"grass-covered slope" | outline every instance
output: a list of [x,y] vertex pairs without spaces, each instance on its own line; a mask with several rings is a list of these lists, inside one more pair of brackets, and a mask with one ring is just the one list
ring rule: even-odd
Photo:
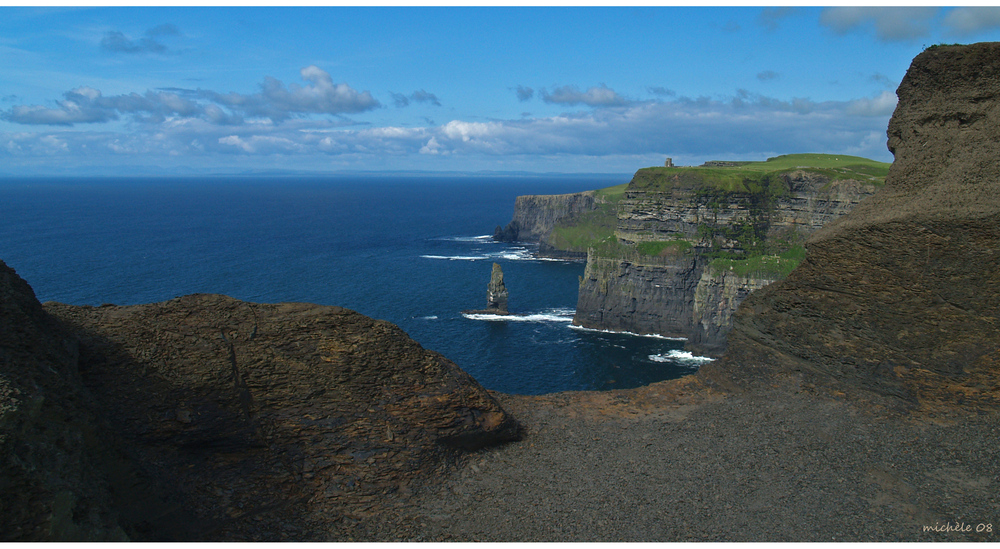
[[651,167],[638,170],[629,185],[629,190],[658,190],[665,191],[675,187],[686,188],[700,188],[711,187],[722,191],[737,192],[745,190],[748,182],[763,181],[770,175],[777,175],[797,170],[803,170],[826,176],[832,181],[848,179],[870,182],[877,186],[883,185],[890,164],[854,156],[819,154],[791,154],[771,158],[762,162],[710,162],[698,167]]
[[[767,238],[769,216],[778,200],[789,198],[792,193],[783,176],[800,170],[831,182],[853,180],[877,187],[883,186],[890,164],[854,156],[819,154],[792,154],[775,157],[761,162],[714,161],[698,167],[651,167],[638,170],[630,183],[596,191],[603,201],[598,210],[559,221],[548,240],[555,249],[576,252],[590,251],[604,257],[617,257],[653,261],[682,254],[703,253],[713,259],[712,268],[768,278],[784,278],[802,259],[804,254],[799,239]],[[750,213],[749,219],[736,224],[718,224],[704,223],[698,227],[698,237],[694,239],[678,234],[666,241],[650,241],[633,244],[619,241],[615,236],[618,220],[619,204],[627,191],[665,192],[682,191],[690,193],[692,202],[716,210],[737,203],[744,204]],[[720,241],[730,245],[720,247]]]
[[598,209],[584,214],[560,220],[554,228],[549,238],[549,244],[558,250],[570,252],[585,253],[598,242],[604,241],[613,236],[616,227],[618,204],[629,184],[623,184],[595,191],[596,198],[599,203]]

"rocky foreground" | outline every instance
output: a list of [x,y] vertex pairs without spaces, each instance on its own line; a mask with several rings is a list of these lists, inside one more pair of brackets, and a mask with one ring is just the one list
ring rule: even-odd
[[490,394],[443,356],[423,349],[395,327],[340,308],[301,304],[251,304],[220,296],[196,295],[151,305],[98,308],[38,303],[28,284],[0,263],[0,540],[195,540],[794,541],[997,540],[1000,444],[1000,43],[930,48],[916,58],[898,90],[899,104],[889,127],[889,147],[897,155],[882,192],[809,238],[806,261],[786,279],[750,295],[737,312],[727,355],[693,376],[633,390],[523,397]]

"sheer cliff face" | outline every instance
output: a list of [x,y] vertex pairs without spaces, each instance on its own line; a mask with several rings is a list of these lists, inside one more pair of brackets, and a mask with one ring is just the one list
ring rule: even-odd
[[[709,260],[688,255],[669,257],[645,257],[635,254],[625,258],[590,256],[580,287],[575,323],[588,328],[619,330],[688,338],[690,349],[717,357],[724,350],[733,312],[749,293],[770,283],[772,279],[705,270]],[[746,222],[753,215],[747,203],[735,197],[727,203],[711,206],[698,198],[698,189],[689,187],[674,187],[667,191],[628,190],[619,205],[616,237],[626,242],[660,241],[681,238],[698,241],[700,227],[707,223],[723,226]],[[769,216],[769,236],[800,239],[849,211],[875,191],[874,185],[854,180],[829,181],[828,177],[797,169],[782,176],[790,193],[778,200]],[[731,241],[725,245],[735,247],[738,243]]]
[[777,371],[800,371],[817,380],[838,380],[925,403],[934,398],[996,401],[1000,336],[1000,62],[1000,43],[931,48],[915,58],[897,91],[899,102],[888,128],[888,147],[896,154],[883,191],[818,232],[807,243],[807,259],[788,278],[752,294],[737,312],[726,359],[705,370],[708,375],[740,379]]
[[[697,198],[695,188],[675,188],[667,191],[628,190],[620,203],[616,236],[627,242],[669,240],[681,235],[690,239],[698,239],[698,226],[707,222],[728,225],[746,221],[751,213],[745,202],[734,200],[714,208]],[[770,232],[775,235],[794,231],[802,235],[810,234],[829,222],[847,213],[861,201],[874,193],[874,185],[854,180],[831,180],[824,176],[798,169],[784,175],[783,179],[789,190],[789,195],[778,201],[770,218]]]
[[584,192],[560,195],[530,195],[518,196],[515,201],[515,210],[513,220],[503,229],[498,227],[494,239],[508,241],[541,242],[546,240],[558,221],[565,218],[595,210],[598,206],[593,190]]
[[634,257],[629,259],[589,256],[581,282],[574,324],[589,328],[629,332],[643,334],[658,334],[670,337],[688,337],[692,326],[693,298],[704,262],[694,257],[680,257],[656,261],[652,258],[641,262]]

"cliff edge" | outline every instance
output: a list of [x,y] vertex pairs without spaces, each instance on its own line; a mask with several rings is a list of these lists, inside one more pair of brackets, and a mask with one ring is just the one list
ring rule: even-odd
[[888,147],[895,157],[882,191],[857,206],[850,214],[822,228],[807,241],[806,259],[787,279],[752,293],[737,311],[725,359],[702,369],[709,378],[739,383],[775,373],[799,372],[815,384],[844,383],[899,397],[907,405],[1000,403],[1000,179],[1000,42],[966,46],[933,46],[915,58],[897,91],[898,104],[888,127]]

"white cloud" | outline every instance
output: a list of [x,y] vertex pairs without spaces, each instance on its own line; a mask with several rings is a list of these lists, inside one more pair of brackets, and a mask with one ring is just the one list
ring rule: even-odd
[[385,158],[416,159],[434,156],[456,160],[462,158],[496,162],[518,159],[588,158],[595,166],[598,158],[643,158],[663,155],[678,158],[761,158],[778,153],[799,152],[848,153],[882,159],[888,158],[884,130],[897,100],[891,92],[851,101],[818,102],[803,98],[784,100],[739,91],[729,98],[683,98],[638,102],[612,109],[585,110],[549,117],[485,121],[454,119],[440,126],[416,127],[338,127],[331,121],[293,119],[277,124],[265,119],[249,119],[238,125],[221,125],[211,121],[210,109],[202,106],[201,117],[168,116],[163,123],[138,125],[121,132],[68,131],[0,133],[0,153],[9,158],[43,157],[58,154],[76,158],[90,157],[101,148],[119,155],[147,158],[166,157],[171,154],[189,158],[217,156],[217,162],[229,155],[292,155],[298,158],[349,158],[355,163],[367,158],[370,165],[385,165]]
[[[56,102],[55,108],[38,105],[16,105],[5,111],[0,111],[0,119],[27,125],[58,125],[67,126],[108,122],[127,116],[136,121],[146,123],[163,123],[168,117],[199,118],[218,125],[240,125],[245,123],[244,116],[263,117],[275,122],[283,122],[295,117],[311,115],[337,115],[358,113],[377,108],[381,105],[368,91],[359,92],[346,84],[334,84],[329,74],[316,66],[312,65],[301,69],[300,74],[307,85],[292,84],[288,87],[272,77],[266,77],[259,93],[246,95],[235,93],[222,94],[208,90],[166,89],[104,97],[99,90],[85,86],[63,93],[64,99]],[[413,95],[414,100],[429,102],[437,101],[433,94],[420,90]]]
[[894,93],[887,91],[883,91],[877,97],[859,99],[848,102],[845,111],[848,114],[857,116],[878,117],[884,117],[891,116],[897,104],[897,98]]

